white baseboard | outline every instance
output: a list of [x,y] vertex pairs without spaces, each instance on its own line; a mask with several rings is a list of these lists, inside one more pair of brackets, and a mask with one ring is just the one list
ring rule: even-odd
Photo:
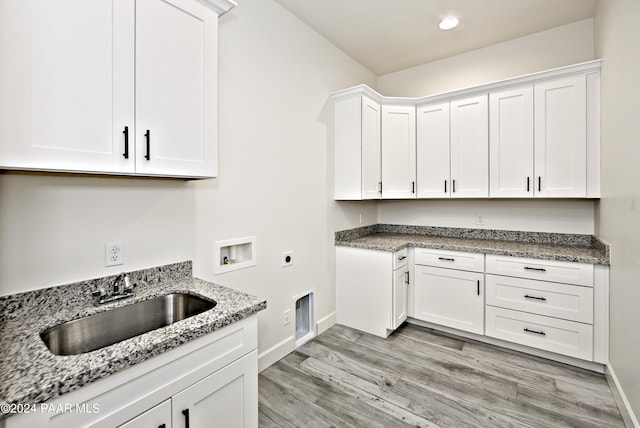
[[[294,336],[290,336],[268,349],[262,352],[258,356],[258,368],[260,372],[272,365],[295,350],[296,346]],[[316,322],[316,335],[318,335],[325,331],[336,323],[336,313],[333,312]]]
[[640,428],[640,425],[626,396],[614,371],[610,363],[606,363],[605,377],[620,411],[626,427],[631,428]]
[[268,349],[264,351],[258,355],[258,365],[259,373],[295,350],[295,336],[290,336]]
[[335,324],[336,322],[336,313],[335,311],[317,321],[317,333],[318,335],[325,331]]

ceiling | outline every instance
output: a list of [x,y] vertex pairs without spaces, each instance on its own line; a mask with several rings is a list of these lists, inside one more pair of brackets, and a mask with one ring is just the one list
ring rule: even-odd
[[[484,47],[573,22],[593,17],[597,0],[275,0],[374,73],[381,75]],[[447,31],[439,30],[438,25],[441,19],[453,14],[461,20],[457,28]]]

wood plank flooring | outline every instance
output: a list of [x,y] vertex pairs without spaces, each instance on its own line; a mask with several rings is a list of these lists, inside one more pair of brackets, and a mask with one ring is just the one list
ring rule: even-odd
[[405,324],[386,340],[342,326],[336,325],[259,374],[259,422],[261,427],[457,427],[625,427],[603,375],[488,345],[441,334],[426,328]]

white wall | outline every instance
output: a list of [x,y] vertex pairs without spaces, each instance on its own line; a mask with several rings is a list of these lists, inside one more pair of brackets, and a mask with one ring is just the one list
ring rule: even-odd
[[610,332],[610,355],[611,365],[635,414],[636,418],[640,418],[640,371],[637,366],[640,359],[640,312],[637,307],[640,300],[640,268],[638,262],[640,258],[640,176],[640,128],[637,123],[640,110],[640,57],[637,50],[640,45],[640,3],[636,0],[601,0],[597,7],[595,21],[595,45],[597,54],[603,58],[601,86],[601,138],[602,198],[597,206],[598,234],[611,245],[610,298],[611,325]]
[[[594,234],[594,210],[592,201],[567,200],[493,200],[431,200],[409,201],[384,201],[378,207],[378,222],[385,224],[402,224],[445,227],[477,228],[544,232]],[[475,217],[480,214],[484,217],[485,225],[477,225]]]
[[420,97],[509,78],[586,61],[593,60],[593,24],[591,19],[581,21],[469,52],[378,77],[378,89],[383,95],[392,96]]
[[[506,42],[378,77],[378,90],[385,95],[414,97],[430,95],[586,61],[593,60],[593,21],[589,19]],[[594,230],[594,205],[593,201],[567,200],[428,200],[430,201],[381,202],[378,207],[378,221],[382,223],[498,229],[592,234]],[[476,225],[476,214],[485,214],[485,226]]]
[[[280,343],[284,344],[266,357],[277,360],[293,347],[293,324],[282,326],[283,309],[293,309],[292,296],[312,288],[316,290],[317,318],[330,317],[335,310],[333,231],[358,226],[361,211],[370,224],[376,221],[376,204],[336,204],[332,199],[333,180],[332,111],[327,102],[329,92],[364,82],[375,87],[377,77],[271,0],[242,0],[238,6],[220,19],[219,131],[220,178],[193,182],[167,180],[21,174],[0,174],[0,295],[8,294],[179,261],[193,259],[196,276],[266,298],[269,307],[259,315],[260,353]],[[257,267],[217,276],[213,274],[213,241],[250,235],[257,235]],[[123,241],[126,265],[104,269],[104,244],[108,241]],[[281,251],[294,250],[294,266],[280,268]]]
[[[195,274],[202,278],[266,298],[268,308],[259,314],[259,347],[262,368],[293,349],[294,323],[283,326],[283,310],[295,310],[292,297],[310,289],[315,289],[317,319],[321,320],[335,312],[334,247],[333,231],[359,225],[359,212],[366,212],[370,221],[375,224],[376,209],[374,204],[338,204],[332,200],[333,172],[332,105],[327,102],[329,92],[360,83],[375,85],[375,76],[272,0],[241,0],[238,7],[220,19],[219,133],[220,178],[196,183],[196,243]],[[214,241],[253,236],[257,237],[257,267],[214,275]],[[293,266],[281,268],[282,251],[293,251]]]
[[[64,176],[7,173],[0,175],[0,295],[9,294],[114,274],[124,270],[129,271],[194,258],[194,209],[195,197],[192,183],[181,181],[118,178],[114,177]],[[125,265],[105,268],[105,242],[123,242]]]

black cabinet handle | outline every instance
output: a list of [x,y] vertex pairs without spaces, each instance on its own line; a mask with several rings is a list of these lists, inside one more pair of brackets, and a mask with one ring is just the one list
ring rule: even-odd
[[128,126],[125,126],[123,131],[124,137],[124,150],[123,157],[126,159],[130,158],[129,157],[129,130]]
[[447,180],[444,180],[444,193],[447,193]]
[[410,276],[409,271],[406,271],[405,274],[405,284],[409,285],[410,283]]
[[413,181],[412,184],[412,194],[416,193],[415,192],[415,181]]
[[454,258],[450,258],[440,257],[437,259],[444,261],[449,261],[454,262],[455,260]]
[[455,193],[455,179],[453,179],[452,182],[452,192]]
[[477,295],[480,296],[480,280],[477,280]]
[[537,271],[542,272],[546,272],[546,269],[542,268],[538,268],[525,266],[524,269],[527,270]]
[[546,301],[547,299],[544,297],[539,297],[535,296],[525,295],[524,298],[538,300],[542,301]]
[[144,134],[146,141],[146,152],[145,156],[144,156],[146,160],[150,160],[150,130],[146,130],[145,134]]
[[545,336],[546,334],[542,331],[531,330],[527,328],[525,328],[522,330],[528,333],[531,333],[540,335]]
[[189,410],[188,408],[183,410],[182,409],[182,413],[185,417],[185,428],[189,428]]
[[400,261],[402,261],[406,259],[408,257],[404,256],[401,256],[397,259]]
[[527,192],[530,192],[530,177],[527,177]]
[[540,193],[541,189],[541,176],[539,176],[538,179],[538,190]]
[[382,193],[382,182],[379,182],[378,185],[379,185],[379,189],[378,192],[381,193]]
[[162,424],[157,427],[159,428],[166,428],[166,424]]

